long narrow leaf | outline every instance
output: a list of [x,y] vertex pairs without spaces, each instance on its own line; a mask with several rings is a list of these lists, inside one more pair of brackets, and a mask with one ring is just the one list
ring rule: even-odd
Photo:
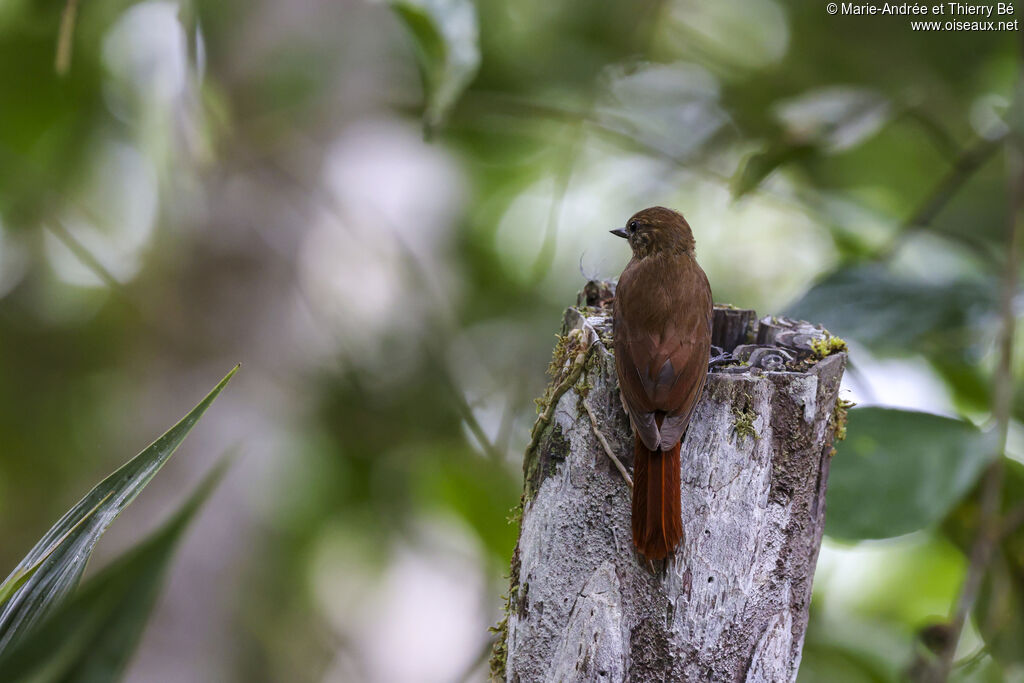
[[0,585],[0,606],[7,602],[24,583],[35,574],[45,561],[76,531],[86,522],[113,493],[112,491],[90,510],[70,529],[64,535],[51,545],[49,549],[41,557],[28,567],[17,569]]
[[64,683],[96,683],[117,680],[132,656],[157,597],[170,559],[179,539],[197,510],[223,474],[228,459],[224,459],[171,518],[147,539],[85,583],[79,591],[60,606],[33,631],[0,656],[0,680],[11,683],[39,683],[60,681]]
[[78,584],[96,542],[114,519],[141,491],[174,452],[205,411],[237,370],[237,365],[204,399],[173,427],[139,454],[101,482],[59,520],[24,558],[6,581],[24,581],[20,587],[0,609],[0,654],[60,604]]

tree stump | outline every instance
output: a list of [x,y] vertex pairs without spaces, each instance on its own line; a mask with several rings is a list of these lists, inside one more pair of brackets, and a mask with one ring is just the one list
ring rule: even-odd
[[812,581],[824,525],[824,500],[833,440],[845,416],[835,407],[846,356],[843,342],[811,324],[775,318],[758,321],[753,311],[716,306],[709,379],[682,445],[682,505],[685,540],[668,561],[651,564],[635,552],[631,540],[629,484],[605,451],[601,437],[629,471],[632,467],[632,435],[619,398],[611,339],[612,283],[590,282],[576,306],[568,309],[551,369],[553,377],[524,460],[524,488],[519,539],[513,556],[506,618],[499,626],[491,672],[507,681],[793,681],[796,677],[808,615]]

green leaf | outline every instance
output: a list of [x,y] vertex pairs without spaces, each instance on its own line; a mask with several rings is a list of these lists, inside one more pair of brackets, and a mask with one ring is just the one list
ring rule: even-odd
[[470,0],[392,0],[391,6],[413,37],[427,96],[424,124],[428,134],[443,122],[451,108],[475,75],[480,63],[479,32],[476,8]]
[[197,510],[223,474],[227,460],[222,460],[172,518],[147,539],[84,584],[80,591],[61,605],[35,629],[0,656],[0,678],[11,683],[57,681],[64,683],[99,683],[118,679],[135,649],[157,596],[170,559],[180,537]]
[[42,564],[47,559],[83,524],[87,521],[112,494],[111,492],[89,511],[70,529],[60,538],[51,545],[49,549],[34,562],[30,566],[15,570],[0,586],[0,606],[7,602],[26,581],[33,576]]
[[3,585],[21,584],[3,606],[0,615],[0,653],[61,604],[78,584],[95,544],[112,521],[143,489],[169,458],[237,370],[237,365],[204,399],[173,427],[134,458],[101,482],[59,520],[42,538],[17,566]]
[[857,146],[878,132],[888,121],[891,115],[891,107],[887,99],[875,90],[848,86],[831,86],[809,90],[796,97],[776,102],[773,110],[785,129],[787,138],[807,142],[813,142],[828,152],[839,152]]
[[962,349],[979,341],[974,331],[996,307],[996,283],[987,281],[962,281],[943,283],[931,283],[899,277],[881,267],[869,266],[838,270],[825,277],[788,309],[787,315],[821,324],[836,335],[861,342],[873,348],[903,350],[926,343],[934,349]]
[[[719,84],[708,71],[694,64],[668,64],[640,62],[610,65],[602,74],[603,87],[594,112],[603,125],[642,142],[645,147],[658,150],[678,161],[694,157],[701,152],[708,154],[716,144],[725,144],[730,135],[729,117],[719,103]],[[688,131],[686,135],[679,135],[680,130]]]
[[835,538],[854,540],[888,538],[912,532],[939,522],[970,490],[994,455],[996,445],[991,432],[985,433],[968,422],[926,413],[873,407],[850,410],[846,440],[838,444],[836,455],[832,458],[827,499],[826,533]]
[[761,183],[780,167],[798,161],[805,161],[815,156],[818,152],[816,145],[805,142],[778,142],[759,152],[750,155],[739,168],[732,180],[732,194],[734,198],[739,198],[759,187]]

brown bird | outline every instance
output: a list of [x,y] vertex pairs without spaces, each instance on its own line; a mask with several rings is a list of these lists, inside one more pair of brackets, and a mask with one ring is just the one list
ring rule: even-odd
[[610,232],[628,240],[634,254],[619,279],[614,298],[614,349],[622,402],[630,418],[635,438],[634,484],[632,503],[632,529],[634,546],[646,557],[654,560],[666,558],[683,539],[680,478],[680,446],[692,414],[704,388],[710,352],[713,304],[709,281],[695,258],[695,242],[689,225],[681,213],[662,207],[654,207],[638,212],[623,227]]

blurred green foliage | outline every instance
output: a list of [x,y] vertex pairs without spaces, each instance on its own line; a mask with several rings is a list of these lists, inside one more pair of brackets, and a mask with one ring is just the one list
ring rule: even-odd
[[[904,17],[831,16],[811,0],[584,2],[432,0],[386,4],[91,0],[79,4],[66,75],[54,66],[63,3],[14,0],[0,6],[0,531],[0,557],[12,567],[79,491],[117,463],[106,456],[151,430],[207,368],[241,360],[248,366],[229,414],[205,439],[204,448],[244,442],[246,480],[220,509],[239,543],[196,542],[220,553],[217,594],[180,618],[191,628],[172,629],[173,613],[158,611],[152,628],[183,631],[196,676],[221,680],[390,680],[412,661],[422,681],[477,675],[517,530],[506,519],[519,498],[521,456],[561,312],[587,276],[614,276],[625,260],[605,232],[643,205],[670,204],[688,215],[717,300],[818,321],[853,344],[851,382],[860,400],[917,409],[855,408],[833,464],[828,541],[818,578],[801,680],[894,680],[928,653],[919,632],[949,616],[978,522],[978,475],[991,458],[1006,457],[1005,519],[1021,518],[1020,436],[996,454],[991,403],[1007,225],[1016,220],[1008,191],[1018,116],[1019,37],[1005,32],[913,32]],[[1019,680],[1024,558],[1020,524],[1003,536],[961,650],[960,679]],[[430,569],[479,601],[413,632],[452,638],[387,659],[372,648],[416,616],[388,606],[429,598],[434,589],[400,590]],[[158,662],[144,644],[130,678],[151,681]],[[895,402],[886,382],[909,373],[916,390]],[[1019,435],[1024,397],[1016,395],[1011,435]],[[210,639],[205,623],[220,625],[228,640]],[[1009,370],[1018,379],[1024,363],[1018,351]]]

